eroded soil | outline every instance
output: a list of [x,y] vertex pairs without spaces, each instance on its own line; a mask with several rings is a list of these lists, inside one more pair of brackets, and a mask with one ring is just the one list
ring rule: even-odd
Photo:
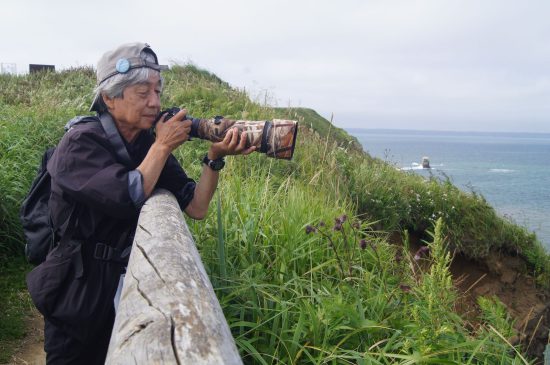
[[544,351],[549,341],[550,315],[550,291],[537,287],[532,277],[527,274],[529,272],[525,261],[520,257],[497,253],[492,253],[488,258],[482,261],[469,260],[462,256],[455,256],[451,268],[455,284],[461,296],[456,308],[474,327],[480,311],[475,300],[479,296],[496,296],[505,304],[509,314],[514,320],[514,326],[519,335],[508,339],[514,345],[521,343],[525,353],[531,358],[537,358],[537,363],[542,364]]

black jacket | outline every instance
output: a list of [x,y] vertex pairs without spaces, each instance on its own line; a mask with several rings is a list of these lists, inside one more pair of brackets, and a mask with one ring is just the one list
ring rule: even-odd
[[[47,168],[51,176],[51,192],[49,206],[54,228],[60,241],[63,236],[81,244],[57,246],[60,250],[32,272],[41,267],[48,277],[33,278],[54,287],[54,291],[42,288],[35,291],[48,314],[47,328],[51,331],[55,329],[83,344],[91,344],[99,333],[109,333],[113,323],[114,313],[113,301],[120,275],[124,270],[124,262],[98,259],[98,247],[107,247],[107,252],[113,248],[121,252],[132,244],[140,209],[144,199],[140,197],[141,175],[135,169],[142,162],[154,141],[153,135],[148,131],[141,132],[132,144],[125,145],[132,162],[131,167],[119,162],[114,149],[99,121],[77,123],[65,134],[48,163]],[[164,166],[156,186],[170,191],[176,196],[182,211],[193,198],[195,182],[187,176],[175,158],[171,155]],[[50,351],[54,351],[51,345],[57,341],[46,338]],[[71,257],[73,264],[68,264],[65,257]],[[101,348],[102,355],[106,354],[107,348]],[[137,190],[135,182],[136,176],[139,181]],[[71,227],[67,228],[69,222],[76,222]],[[145,196],[141,186],[141,197]],[[72,251],[79,252],[75,257]]]
[[[116,153],[99,122],[89,122],[76,125],[67,132],[58,145],[47,167],[52,179],[51,194],[49,204],[54,227],[59,238],[64,234],[68,217],[74,206],[78,210],[78,221],[74,237],[89,242],[100,242],[120,247],[130,244],[133,236],[142,202],[134,201],[130,193],[129,174],[142,162],[154,141],[154,137],[149,130],[141,132],[132,144],[125,145],[133,162],[133,166],[127,166],[118,161]],[[195,182],[188,177],[174,156],[170,155],[163,169],[156,186],[170,191],[175,195],[182,210],[186,207],[193,198]]]

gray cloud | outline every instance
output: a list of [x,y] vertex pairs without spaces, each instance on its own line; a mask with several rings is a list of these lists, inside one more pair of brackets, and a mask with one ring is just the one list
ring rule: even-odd
[[0,62],[16,62],[20,71],[29,63],[52,63],[62,67],[94,64],[102,52],[123,42],[141,40],[151,43],[163,62],[192,62],[215,73],[236,87],[246,87],[253,96],[269,94],[272,102],[282,106],[302,106],[314,108],[327,117],[334,112],[337,125],[345,127],[376,127],[465,130],[526,131],[549,132],[550,62],[550,23],[546,20],[550,11],[550,3],[543,1],[436,1],[255,1],[249,0],[227,1],[215,0],[174,2],[161,0],[154,4],[142,0],[78,2],[66,1],[10,0],[3,2],[1,32],[10,36],[3,43]]

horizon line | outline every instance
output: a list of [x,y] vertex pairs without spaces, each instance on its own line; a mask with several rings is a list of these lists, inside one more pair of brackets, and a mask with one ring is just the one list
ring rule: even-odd
[[457,133],[473,133],[496,134],[494,133],[503,134],[537,134],[550,135],[550,131],[542,131],[544,132],[536,131],[498,131],[476,130],[456,130],[422,129],[400,128],[374,128],[352,127],[341,127],[342,129],[349,130],[359,130],[382,131],[400,131],[423,132],[427,132],[450,133],[448,132]]

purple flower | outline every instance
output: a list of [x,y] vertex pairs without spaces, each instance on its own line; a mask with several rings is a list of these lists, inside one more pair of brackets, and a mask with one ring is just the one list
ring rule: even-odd
[[344,214],[339,218],[341,223],[344,223],[347,219],[347,215],[345,214]]
[[407,285],[403,284],[400,284],[399,286],[402,291],[406,293],[410,292],[411,291],[411,287]]
[[342,229],[342,223],[339,221],[337,221],[334,226],[333,229],[335,231],[341,231]]
[[316,231],[316,228],[310,225],[307,225],[305,229],[305,233],[308,234],[312,233]]
[[325,222],[324,221],[320,221],[319,223],[319,227],[325,227]]
[[418,261],[423,256],[428,255],[429,251],[429,247],[427,246],[423,246],[415,253],[414,260]]
[[360,242],[360,248],[363,250],[365,250],[367,246],[367,243],[365,239],[361,239]]

